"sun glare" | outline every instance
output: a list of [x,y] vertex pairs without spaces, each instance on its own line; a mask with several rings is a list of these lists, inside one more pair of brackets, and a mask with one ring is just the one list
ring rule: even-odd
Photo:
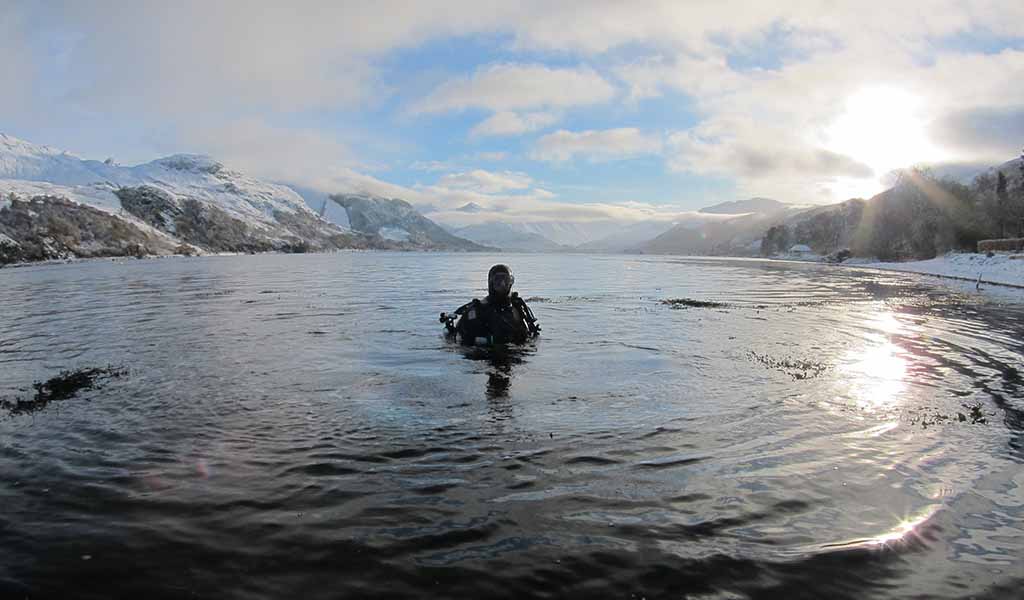
[[850,392],[857,400],[862,409],[883,409],[898,405],[907,386],[906,379],[908,363],[905,353],[902,348],[890,340],[889,336],[899,333],[903,327],[900,321],[890,313],[883,312],[874,316],[866,325],[876,332],[864,347],[851,349],[844,363],[844,371],[848,379]]
[[877,86],[862,89],[847,99],[845,111],[825,132],[826,146],[831,150],[850,157],[870,167],[877,178],[894,169],[905,167],[918,163],[943,159],[942,151],[930,141],[927,134],[926,105],[924,99],[901,89]]

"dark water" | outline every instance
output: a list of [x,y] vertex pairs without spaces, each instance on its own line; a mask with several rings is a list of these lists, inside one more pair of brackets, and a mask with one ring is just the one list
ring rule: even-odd
[[[869,598],[1020,597],[1024,571],[1024,305],[1018,292],[978,295],[971,286],[949,287],[925,278],[778,263],[619,257],[354,253],[323,256],[258,256],[50,266],[0,271],[0,398],[31,397],[31,385],[68,368],[123,365],[130,374],[29,414],[0,414],[0,592],[3,597],[283,598],[368,597]],[[545,330],[536,345],[495,356],[465,351],[444,342],[436,315],[479,293],[488,265],[510,261]],[[657,300],[682,297],[726,302],[726,308],[671,309]]]

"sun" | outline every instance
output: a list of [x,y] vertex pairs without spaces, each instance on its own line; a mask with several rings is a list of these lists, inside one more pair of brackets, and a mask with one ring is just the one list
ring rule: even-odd
[[923,98],[905,90],[887,86],[873,86],[860,89],[847,99],[844,111],[825,131],[826,148],[854,159],[870,167],[877,178],[892,170],[920,163],[940,161],[947,157],[928,137],[927,104]]

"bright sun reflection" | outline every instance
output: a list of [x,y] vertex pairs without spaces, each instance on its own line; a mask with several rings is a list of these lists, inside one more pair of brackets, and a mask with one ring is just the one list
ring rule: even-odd
[[882,408],[889,407],[897,403],[906,387],[907,360],[901,347],[889,341],[888,336],[899,332],[901,328],[899,320],[889,313],[879,313],[867,325],[883,335],[875,336],[880,343],[871,343],[850,353],[844,362],[851,393],[857,400],[861,408]]
[[938,510],[939,506],[931,506],[921,512],[919,515],[901,520],[891,531],[873,538],[866,542],[870,545],[883,545],[904,540],[909,536],[917,534],[922,525],[928,521]]
[[876,179],[894,169],[948,158],[942,150],[932,143],[927,134],[926,103],[921,97],[897,88],[882,86],[874,86],[861,89],[847,99],[844,113],[825,130],[825,148],[852,158],[870,167],[874,172],[874,178],[840,178],[833,183],[832,190],[837,197],[870,196],[882,188]]
[[941,505],[933,505],[923,509],[916,515],[900,519],[896,526],[887,532],[868,538],[832,544],[826,544],[824,548],[874,547],[915,540],[919,540],[923,529],[926,524],[940,509]]

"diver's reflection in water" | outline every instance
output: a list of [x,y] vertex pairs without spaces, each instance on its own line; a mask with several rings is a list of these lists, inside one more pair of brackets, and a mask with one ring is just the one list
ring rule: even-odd
[[511,386],[511,365],[505,364],[492,364],[492,368],[488,373],[488,378],[486,390],[487,399],[491,400],[501,399],[508,396],[508,392]]
[[535,343],[529,343],[521,345],[505,345],[486,347],[473,346],[460,348],[465,359],[486,363],[487,381],[485,391],[487,399],[492,402],[504,400],[508,398],[517,365],[525,364],[536,351]]

